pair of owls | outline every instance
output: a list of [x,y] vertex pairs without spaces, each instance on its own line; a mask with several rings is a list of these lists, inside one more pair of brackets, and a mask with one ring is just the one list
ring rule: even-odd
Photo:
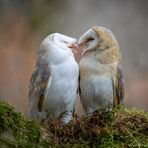
[[[29,92],[29,116],[32,118],[36,118],[43,119],[47,117],[47,113],[51,120],[52,119],[58,116],[61,116],[61,120],[65,123],[69,122],[72,118],[73,112],[75,105],[78,87],[79,89],[80,99],[85,113],[87,114],[106,107],[109,106],[113,107],[123,101],[124,97],[124,92],[123,79],[122,72],[120,66],[120,61],[121,57],[119,47],[116,39],[113,34],[110,30],[103,27],[95,26],[87,31],[80,37],[78,41],[76,39],[57,33],[52,34],[45,38],[41,44],[38,54],[36,65],[34,70],[30,81]],[[81,60],[79,65],[76,63],[73,52],[76,50],[81,50],[83,51]]]

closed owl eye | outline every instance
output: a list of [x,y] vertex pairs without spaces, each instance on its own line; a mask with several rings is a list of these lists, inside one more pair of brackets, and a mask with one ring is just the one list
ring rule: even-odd
[[91,38],[86,39],[85,42],[81,43],[81,45],[85,45],[94,40],[95,40],[95,39],[91,37]]
[[96,40],[94,38],[89,38],[88,41]]

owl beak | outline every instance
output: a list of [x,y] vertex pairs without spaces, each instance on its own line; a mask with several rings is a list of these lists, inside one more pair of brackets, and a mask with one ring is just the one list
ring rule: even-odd
[[77,43],[78,43],[79,49],[82,50],[82,56],[84,54],[87,49],[89,45],[89,43],[88,39],[84,36],[80,37],[80,38]]
[[83,36],[81,37],[80,38],[77,43],[79,47],[86,47],[88,44],[88,40],[86,40]]
[[69,43],[68,48],[70,48],[74,54],[78,54],[77,53],[79,49],[79,45],[76,43],[72,43],[74,44],[70,44]]
[[88,45],[88,41],[86,41],[77,45],[80,47],[87,47]]
[[88,41],[84,41],[86,42],[82,42],[78,44],[80,50],[82,50],[82,54],[83,56],[86,51],[87,51],[88,45],[89,47]]

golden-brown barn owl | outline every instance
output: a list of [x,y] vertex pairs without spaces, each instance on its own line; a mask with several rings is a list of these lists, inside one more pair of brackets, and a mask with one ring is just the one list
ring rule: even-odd
[[123,78],[121,68],[121,56],[120,51],[117,40],[116,39],[112,32],[108,29],[103,27],[95,26],[93,27],[87,31],[79,38],[78,43],[80,47],[83,51],[82,56],[82,58],[79,65],[80,65],[80,78],[79,82],[80,94],[80,99],[83,106],[83,108],[86,114],[91,113],[97,110],[110,106],[111,108],[116,105],[123,101],[124,97],[124,89]]
[[38,54],[36,65],[34,70],[30,81],[29,92],[29,116],[32,118],[37,118],[42,119],[46,118],[46,113],[47,111],[50,118],[51,119],[52,119],[58,116],[62,115],[61,120],[65,123],[69,122],[72,118],[73,111],[75,106],[78,83],[78,79],[79,71],[78,65],[75,60],[74,56],[70,47],[74,47],[73,46],[76,41],[76,39],[58,33],[54,33],[45,38],[41,44]]

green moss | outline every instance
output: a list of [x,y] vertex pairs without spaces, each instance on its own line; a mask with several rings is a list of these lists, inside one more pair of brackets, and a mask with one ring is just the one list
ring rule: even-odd
[[37,121],[32,121],[26,118],[20,113],[16,112],[15,109],[8,104],[4,102],[0,101],[0,141],[1,147],[22,147],[26,148],[31,147],[42,147],[72,147],[76,148],[81,147],[100,147],[104,148],[104,147],[108,148],[113,147],[113,148],[117,147],[148,147],[148,114],[147,112],[135,109],[128,109],[121,106],[117,107],[111,112],[103,110],[97,111],[92,115],[79,117],[80,116],[75,115],[73,119],[70,123],[65,125],[59,122],[57,119],[49,123],[46,121],[42,124]]
[[40,123],[36,121],[30,121],[25,118],[22,114],[15,111],[15,109],[8,104],[2,101],[0,101],[0,142],[2,147],[42,147],[43,145],[45,146],[51,143],[49,138],[48,142],[47,140],[43,138],[43,132]]

